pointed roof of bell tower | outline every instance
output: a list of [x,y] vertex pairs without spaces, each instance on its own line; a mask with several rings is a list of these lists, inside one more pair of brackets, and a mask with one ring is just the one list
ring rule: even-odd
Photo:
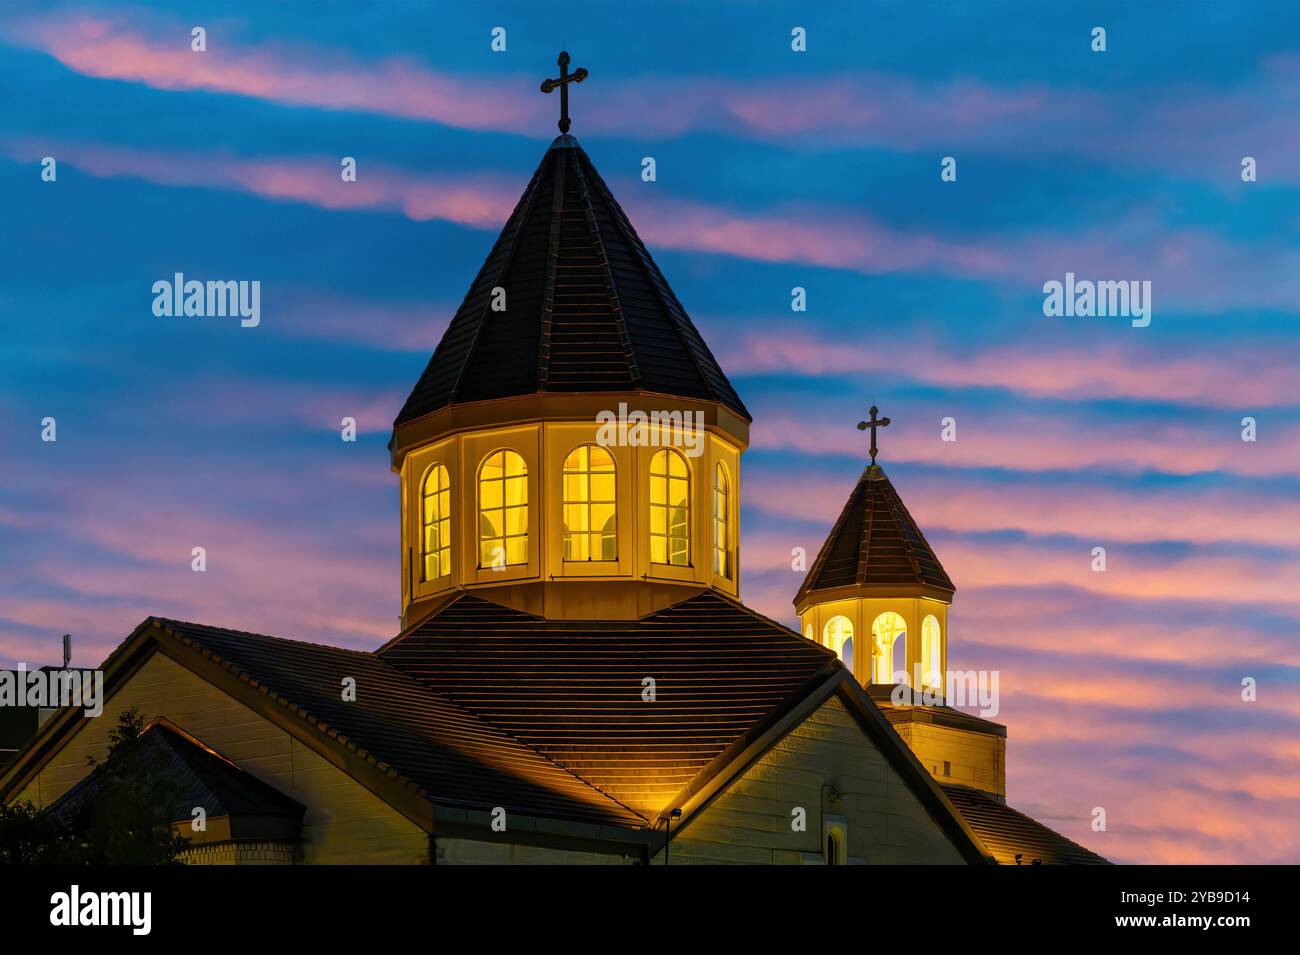
[[954,585],[882,468],[875,463],[877,428],[890,425],[890,418],[877,418],[877,407],[871,406],[869,420],[858,423],[859,430],[871,429],[871,463],[863,472],[793,601],[801,613],[813,597],[834,599],[843,596],[899,596],[911,594],[936,597],[948,602],[956,591]]
[[937,557],[881,467],[873,464],[865,469],[813,564],[796,597],[797,605],[814,593],[849,587],[897,594],[912,589],[938,592],[948,600],[956,590]]
[[[749,423],[749,414],[616,200],[575,137],[566,133],[554,139],[395,422],[394,428],[453,404],[544,393],[564,393],[638,391],[717,402]],[[506,310],[493,310],[495,288],[504,289]]]

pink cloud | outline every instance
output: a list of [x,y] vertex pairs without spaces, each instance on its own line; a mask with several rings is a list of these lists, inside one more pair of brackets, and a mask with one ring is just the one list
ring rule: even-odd
[[[1206,545],[1242,544],[1297,550],[1300,502],[1285,494],[1255,491],[1245,507],[1241,493],[1233,489],[1193,487],[1147,492],[1140,488],[1057,482],[1010,487],[1004,482],[963,473],[955,477],[917,477],[898,487],[914,516],[927,531],[946,530],[961,533],[1016,531],[1031,535],[1067,535],[1106,544],[1180,541]],[[814,471],[770,473],[762,471],[746,475],[745,506],[774,515],[817,522],[829,529],[852,488],[852,481],[830,479]]]
[[[1241,442],[1239,416],[1224,414],[1217,423],[1190,425],[1165,421],[1156,416],[1102,423],[1062,413],[1000,412],[995,419],[964,406],[958,397],[945,403],[912,402],[906,420],[895,419],[887,434],[888,460],[894,462],[1031,472],[1058,470],[1121,473],[1160,472],[1181,475],[1215,472],[1253,476],[1291,475],[1300,472],[1300,426],[1265,424],[1267,441]],[[851,415],[835,423],[823,412],[809,420],[785,406],[778,408],[750,407],[756,418],[751,434],[751,448],[815,454],[860,453],[861,435],[851,426]],[[942,419],[951,416],[957,421],[958,441],[941,440]],[[915,376],[928,383],[943,384],[941,368],[918,368]],[[1235,388],[1230,385],[1215,393],[1208,386],[1203,397],[1216,402],[1231,397]],[[1043,361],[1071,366],[1062,354],[1047,354]],[[1288,403],[1289,396],[1280,389],[1270,396],[1271,402]],[[1216,380],[1232,379],[1232,371],[1220,365]],[[1258,399],[1267,385],[1257,381],[1249,386]],[[910,377],[913,369],[901,369]]]
[[232,41],[231,33],[211,28],[206,53],[192,52],[188,29],[172,28],[149,38],[121,17],[82,14],[73,16],[31,17],[10,23],[4,33],[12,40],[47,52],[68,68],[92,77],[136,82],[167,90],[196,90],[236,94],[295,105],[345,110],[359,110],[413,119],[434,121],[469,129],[543,128],[550,105],[518,94],[522,81],[473,82],[427,69],[411,60],[395,56],[376,63],[365,63],[336,52],[278,43],[249,48]]
[[938,343],[883,339],[868,345],[822,338],[795,329],[761,325],[724,343],[718,350],[719,361],[733,374],[793,373],[813,377],[838,378],[846,374],[885,373],[952,388],[1002,388],[1033,397],[1080,398],[1135,398],[1237,410],[1292,405],[1295,399],[1294,372],[1298,357],[1283,349],[1261,354],[1258,349],[1220,347],[1210,354],[1163,354],[1139,343],[1047,348],[1001,345],[956,352]]
[[[207,377],[189,380],[165,400],[170,412],[203,422],[204,427],[220,427],[228,425],[278,427],[289,424],[315,430],[340,432],[342,417],[355,418],[358,434],[388,432],[407,395],[405,388],[377,390],[321,386],[316,383]],[[222,394],[221,402],[215,404],[209,399],[212,394]]]
[[[1300,140],[1291,121],[1296,57],[1284,54],[1272,57],[1258,74],[1229,90],[1214,88],[1145,89],[1104,95],[1093,91],[1042,85],[997,86],[972,77],[928,84],[897,73],[858,71],[822,77],[791,76],[742,83],[714,76],[645,76],[622,81],[603,77],[600,85],[585,89],[581,128],[601,133],[673,136],[697,128],[786,143],[815,134],[819,144],[881,146],[912,151],[960,148],[982,152],[1079,154],[1097,162],[1159,168],[1214,179],[1232,188],[1242,143],[1250,143],[1274,180],[1300,182]],[[191,52],[187,27],[175,21],[140,27],[138,17],[64,12],[11,19],[0,26],[9,41],[43,51],[68,68],[91,77],[140,83],[163,90],[223,92],[303,107],[358,111],[473,129],[545,134],[551,129],[555,104],[535,94],[536,77],[523,75],[460,77],[399,55],[369,61],[339,51],[278,40],[247,44],[231,29],[211,28],[207,53]],[[1147,148],[1154,136],[1165,148]]]
[[298,338],[355,344],[386,350],[431,354],[438,343],[450,318],[457,311],[458,303],[384,302],[322,293],[312,288],[289,289],[277,297],[280,308],[275,318],[265,317],[263,327],[268,332]]
[[[1037,295],[1043,282],[1072,271],[1085,276],[1121,276],[1152,281],[1160,300],[1194,312],[1248,304],[1290,309],[1300,296],[1300,256],[1282,249],[1266,254],[1192,229],[1173,233],[1156,221],[1130,222],[1065,237],[1051,234],[952,240],[918,231],[893,230],[864,216],[811,208],[752,215],[705,203],[669,198],[648,202],[629,191],[628,211],[651,246],[772,262],[804,263],[873,275],[897,272],[933,273],[1006,284]],[[54,154],[96,176],[137,178],[165,185],[219,188],[338,210],[369,210],[399,213],[417,221],[439,219],[479,229],[498,230],[513,208],[521,186],[515,179],[493,174],[458,178],[424,176],[375,164],[357,183],[342,182],[334,159],[304,157],[256,159],[138,150],[95,144],[57,143],[47,140],[0,143],[12,157],[25,162]],[[1035,313],[1027,321],[1047,320]]]
[[1,144],[8,154],[24,162],[53,154],[97,177],[139,179],[168,186],[217,188],[248,193],[270,199],[299,202],[333,210],[374,210],[398,213],[416,221],[438,219],[476,228],[497,229],[506,221],[517,199],[518,184],[503,177],[483,176],[453,179],[413,175],[378,164],[368,165],[356,182],[342,182],[337,158],[252,159],[164,150],[140,150],[96,144],[61,143],[46,140],[39,143],[24,141]]

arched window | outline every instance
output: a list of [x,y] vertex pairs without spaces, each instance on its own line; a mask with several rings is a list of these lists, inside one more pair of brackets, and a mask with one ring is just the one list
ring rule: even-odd
[[451,573],[451,494],[449,476],[446,467],[439,464],[430,468],[425,477],[422,490],[423,581],[437,580]]
[[[872,626],[873,652],[872,682],[883,685],[894,683],[895,670],[905,670],[907,657],[906,650],[906,623],[903,617],[895,612],[885,612],[877,617]],[[904,673],[903,682],[910,682]]]
[[730,491],[728,475],[724,464],[718,463],[715,468],[713,494],[714,558],[714,572],[728,580],[732,575],[730,521]]
[[823,633],[823,644],[834,651],[851,672],[854,670],[853,655],[853,640],[854,632],[853,625],[850,619],[841,615],[833,616],[826,624]]
[[810,623],[804,627],[804,636],[807,640],[812,641],[815,639],[815,633],[813,625]]
[[564,560],[569,561],[617,561],[616,495],[614,459],[605,448],[595,445],[581,445],[569,454],[563,465],[563,530]]
[[527,470],[524,460],[518,453],[508,450],[498,450],[488,455],[481,466],[479,476],[480,568],[492,568],[528,564],[528,503]]
[[683,456],[672,449],[663,449],[652,457],[650,472],[650,541],[652,562],[677,566],[688,566],[690,559],[690,476]]
[[941,629],[938,619],[933,615],[927,615],[922,624],[922,679],[925,687],[941,687],[945,683],[942,669]]
[[824,815],[822,821],[824,837],[825,861],[826,865],[846,865],[848,861],[847,821],[842,817]]

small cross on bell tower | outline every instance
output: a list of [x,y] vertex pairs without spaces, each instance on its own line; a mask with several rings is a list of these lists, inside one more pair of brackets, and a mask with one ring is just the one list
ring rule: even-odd
[[878,407],[874,405],[869,408],[870,419],[866,421],[861,421],[856,425],[859,430],[871,429],[871,443],[870,448],[871,466],[875,468],[878,451],[877,444],[877,428],[888,426],[891,422],[889,417],[877,418]]
[[572,74],[568,73],[568,66],[571,61],[568,51],[562,51],[559,55],[557,63],[560,68],[560,76],[556,79],[545,79],[540,86],[541,91],[548,94],[558,87],[561,95],[561,115],[558,126],[562,134],[567,134],[570,128],[571,123],[568,110],[568,83],[582,83],[589,74],[585,68],[578,68]]

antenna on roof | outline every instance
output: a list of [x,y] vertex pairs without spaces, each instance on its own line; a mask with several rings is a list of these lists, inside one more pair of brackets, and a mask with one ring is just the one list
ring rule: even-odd
[[65,633],[62,638],[63,648],[63,661],[62,668],[65,669],[69,668],[71,656],[71,634]]

